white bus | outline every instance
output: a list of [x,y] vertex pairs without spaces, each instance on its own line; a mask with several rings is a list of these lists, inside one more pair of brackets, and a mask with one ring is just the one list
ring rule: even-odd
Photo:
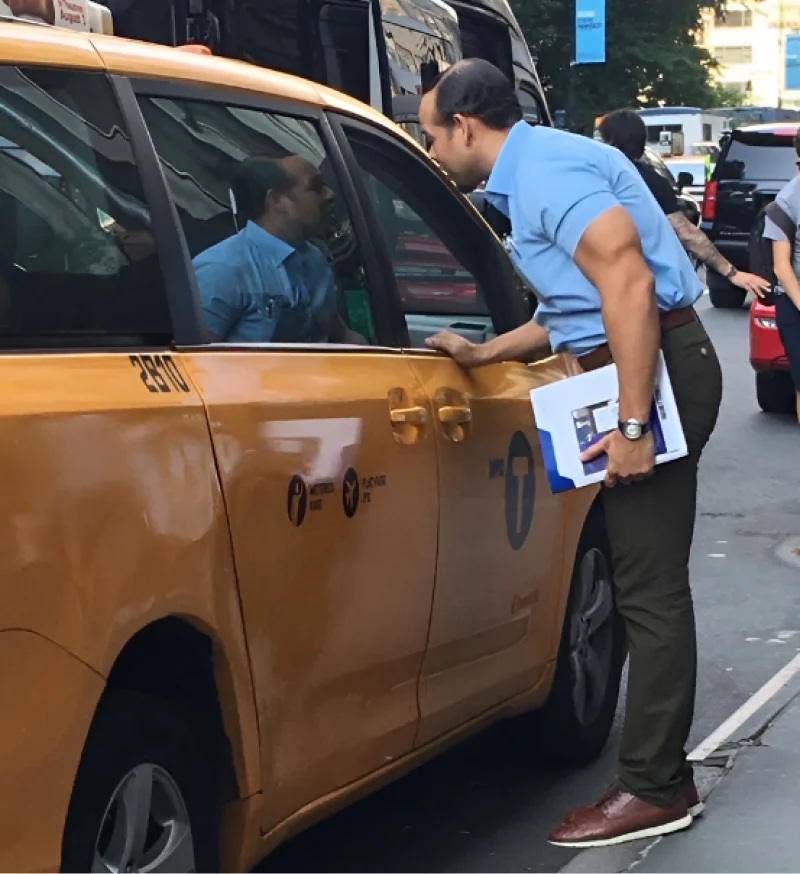
[[647,144],[649,148],[664,157],[671,156],[692,155],[704,152],[704,146],[710,142],[718,143],[724,133],[730,129],[730,119],[724,110],[707,110],[691,107],[658,107],[639,110],[639,114],[643,119],[647,127]]

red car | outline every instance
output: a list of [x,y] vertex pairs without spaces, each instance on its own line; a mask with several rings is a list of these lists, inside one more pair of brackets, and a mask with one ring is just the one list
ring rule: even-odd
[[750,314],[750,363],[756,373],[756,389],[758,403],[762,410],[769,413],[794,413],[796,408],[796,392],[789,368],[789,364],[776,325],[774,307],[765,305],[757,300],[752,303]]

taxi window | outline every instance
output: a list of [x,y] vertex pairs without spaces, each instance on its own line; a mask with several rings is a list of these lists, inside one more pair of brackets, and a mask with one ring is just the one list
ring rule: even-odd
[[354,130],[347,132],[357,165],[377,219],[377,225],[387,247],[412,346],[419,346],[430,333],[446,328],[478,341],[486,339],[493,329],[488,307],[481,291],[475,264],[480,252],[468,252],[472,244],[469,237],[458,233],[465,220],[464,212],[446,189],[447,185],[432,174],[422,179],[415,171],[418,165],[399,148],[391,149],[383,139],[370,137]]
[[311,120],[216,102],[140,95],[140,105],[174,199],[193,264],[206,322],[212,341],[227,343],[371,343],[375,338],[361,252],[337,180],[316,125]]
[[40,68],[0,67],[0,322],[0,348],[77,348],[113,346],[167,345],[172,337],[168,306],[148,210],[123,120],[108,80],[103,74]]

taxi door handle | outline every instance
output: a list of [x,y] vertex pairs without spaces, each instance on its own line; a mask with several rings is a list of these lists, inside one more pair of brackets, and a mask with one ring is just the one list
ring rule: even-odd
[[441,423],[450,425],[455,424],[469,424],[472,420],[472,410],[467,406],[440,406],[437,411],[439,419]]
[[427,411],[425,407],[419,406],[410,406],[412,407],[392,409],[390,413],[392,424],[403,425],[422,426],[427,423]]

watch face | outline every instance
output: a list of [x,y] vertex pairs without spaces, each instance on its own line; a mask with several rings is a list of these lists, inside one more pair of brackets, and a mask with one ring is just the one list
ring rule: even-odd
[[623,424],[623,432],[626,437],[631,440],[636,440],[640,438],[642,434],[642,427],[638,422],[632,421],[628,421]]

